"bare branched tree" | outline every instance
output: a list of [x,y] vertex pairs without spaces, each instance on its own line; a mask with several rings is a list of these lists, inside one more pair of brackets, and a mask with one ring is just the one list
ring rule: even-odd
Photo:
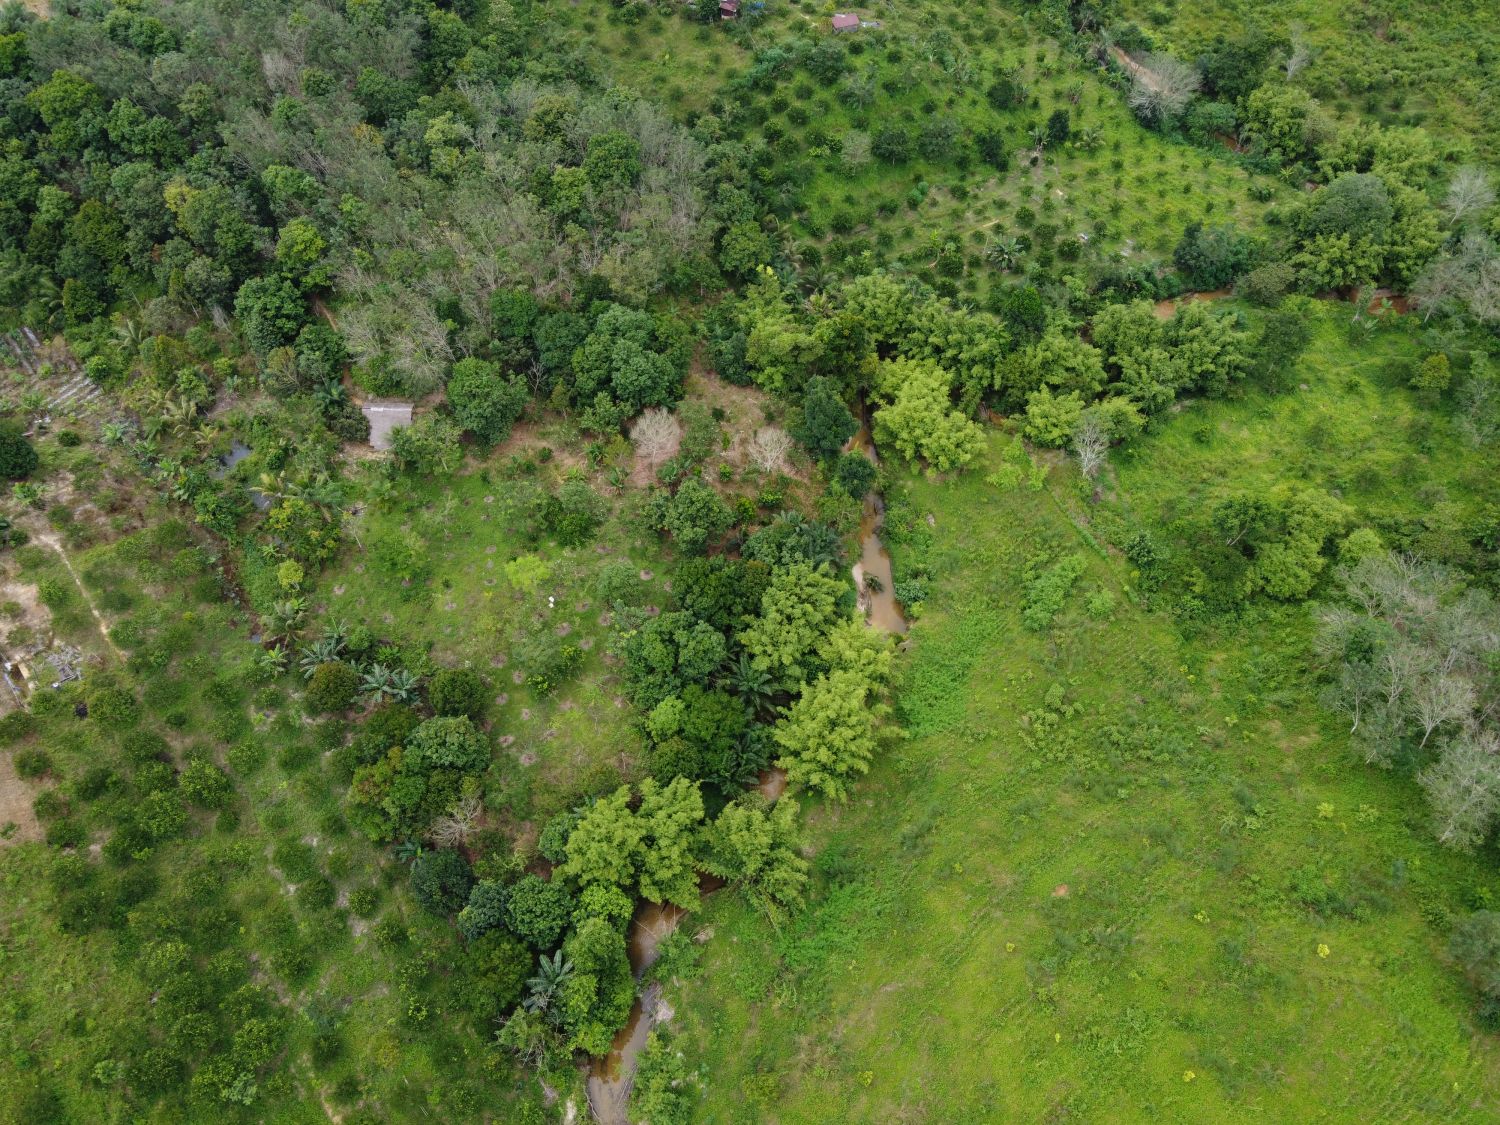
[[455,848],[465,844],[477,829],[483,812],[480,798],[471,795],[460,798],[450,809],[448,813],[434,822],[431,833],[433,843],[442,848]]
[[1439,759],[1421,773],[1418,778],[1434,807],[1438,839],[1444,843],[1465,850],[1470,850],[1484,842],[1500,820],[1500,740],[1494,732],[1468,728],[1447,746]]
[[1289,28],[1290,50],[1284,65],[1285,74],[1288,81],[1295,79],[1311,62],[1312,52],[1306,41],[1304,29],[1299,24],[1294,24]]
[[767,426],[756,431],[749,443],[749,455],[754,464],[764,472],[776,472],[782,468],[793,444],[791,437],[784,430],[774,426]]
[[1130,106],[1143,121],[1156,125],[1171,121],[1181,114],[1201,85],[1201,75],[1193,65],[1166,54],[1151,54],[1133,69],[1133,81],[1128,97]]
[[632,427],[631,437],[639,456],[643,457],[653,466],[663,459],[672,455],[678,447],[681,432],[679,423],[675,416],[662,408],[651,408],[642,412]]
[[1085,412],[1080,418],[1072,439],[1072,447],[1084,477],[1091,481],[1095,480],[1105,461],[1109,443],[1105,428],[1093,412]]
[[1453,175],[1443,202],[1443,208],[1453,226],[1460,226],[1481,216],[1493,206],[1496,200],[1496,193],[1487,170],[1481,167],[1469,165],[1459,168]]

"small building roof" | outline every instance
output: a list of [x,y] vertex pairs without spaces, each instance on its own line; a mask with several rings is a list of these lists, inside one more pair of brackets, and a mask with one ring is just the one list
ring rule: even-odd
[[853,30],[859,26],[859,17],[853,13],[835,13],[832,18],[832,26],[834,30]]

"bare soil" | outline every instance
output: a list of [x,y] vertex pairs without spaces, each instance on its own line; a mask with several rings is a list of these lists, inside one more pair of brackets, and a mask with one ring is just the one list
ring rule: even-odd
[[18,829],[7,837],[0,837],[0,848],[43,839],[43,830],[32,809],[32,805],[36,795],[36,789],[16,774],[12,751],[8,749],[0,751],[0,828],[13,823]]

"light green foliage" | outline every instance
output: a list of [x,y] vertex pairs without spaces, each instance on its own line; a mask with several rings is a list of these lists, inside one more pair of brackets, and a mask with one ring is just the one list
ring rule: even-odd
[[739,634],[738,639],[756,667],[787,683],[801,682],[816,670],[815,653],[842,614],[839,601],[845,589],[843,584],[826,573],[805,563],[797,563],[777,570],[761,601],[760,614]]
[[1034,443],[1055,448],[1065,446],[1071,439],[1084,409],[1083,400],[1075,390],[1058,396],[1048,388],[1043,388],[1029,395],[1026,407],[1025,436]]
[[546,560],[535,554],[523,554],[503,564],[507,582],[514,588],[528,594],[535,594],[541,584],[549,578],[551,573],[551,566]]
[[794,799],[784,796],[768,810],[752,798],[729,803],[703,831],[702,862],[705,869],[739,889],[755,906],[776,918],[803,905],[809,865],[799,852],[804,843],[798,825],[798,807]]
[[631,792],[629,786],[621,786],[611,794],[594,802],[568,836],[566,847],[567,861],[558,868],[558,874],[576,881],[583,889],[599,883],[621,887],[633,887],[643,860],[646,830],[642,822],[631,809]]
[[883,405],[875,412],[875,438],[878,445],[894,447],[907,460],[923,460],[939,471],[957,469],[972,460],[980,448],[981,432],[976,424],[951,406],[951,376],[931,360],[907,360],[901,359],[882,364],[877,384]]
[[1092,398],[1103,386],[1106,378],[1100,351],[1073,332],[1052,326],[1037,340],[1020,349],[997,370],[997,387],[1006,403],[1019,408],[1035,390],[1045,389],[1064,395],[1073,392],[1083,398]]
[[693,1082],[684,1053],[674,1046],[663,1029],[651,1031],[640,1059],[637,1072],[631,1091],[631,1116],[637,1120],[655,1125],[687,1125],[691,1121],[694,1098]]
[[325,260],[328,244],[314,224],[306,218],[299,217],[291,220],[282,228],[278,236],[275,252],[276,263],[288,281],[304,290],[324,288],[330,284],[333,269]]
[[876,734],[878,720],[884,709],[878,700],[876,686],[863,670],[846,668],[826,673],[810,683],[774,730],[774,739],[781,753],[776,763],[787,771],[789,781],[807,786],[838,801],[847,801],[852,782],[867,771],[877,747]]
[[1072,553],[1054,562],[1033,567],[1025,582],[1022,620],[1029,629],[1040,631],[1047,629],[1062,609],[1068,595],[1086,568],[1086,559],[1080,554]]
[[696,832],[704,814],[702,798],[697,782],[679,776],[664,787],[650,777],[640,784],[640,806],[636,814],[642,830],[642,855],[639,878],[639,891],[643,898],[659,903],[669,902],[685,908],[695,906],[698,900],[697,879],[692,848]]
[[466,773],[480,773],[489,765],[490,751],[487,740],[467,715],[452,717],[435,717],[422,722],[406,739],[406,765],[419,770],[451,769]]
[[1447,355],[1440,352],[1427,357],[1423,362],[1412,379],[1411,384],[1415,389],[1436,393],[1440,393],[1448,389],[1451,382],[1451,369]]
[[405,472],[415,476],[426,476],[452,472],[461,461],[460,429],[453,421],[441,415],[433,413],[420,416],[410,425],[393,430],[391,452],[396,465]]

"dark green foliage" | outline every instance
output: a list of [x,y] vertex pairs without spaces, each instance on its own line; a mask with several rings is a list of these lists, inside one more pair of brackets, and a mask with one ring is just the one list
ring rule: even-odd
[[296,287],[282,278],[252,278],[243,284],[235,299],[235,312],[252,347],[263,354],[294,341],[307,321],[306,303]]
[[411,875],[412,892],[418,903],[429,912],[439,915],[451,915],[462,909],[466,903],[474,882],[472,872],[467,860],[458,851],[444,849],[424,853],[413,865]]
[[535,963],[534,954],[517,939],[502,930],[493,929],[472,941],[464,953],[460,993],[464,1005],[474,1017],[477,1025],[488,1035],[494,1022],[519,1004]]
[[845,491],[848,495],[857,500],[862,500],[875,481],[877,470],[869,458],[858,452],[852,452],[840,456],[831,475],[832,482]]
[[525,409],[529,396],[523,380],[513,376],[506,377],[496,365],[476,358],[467,358],[456,363],[447,385],[446,395],[459,425],[474,436],[482,444],[488,446],[504,440]]
[[583,479],[570,479],[561,486],[556,495],[548,498],[543,507],[543,520],[548,530],[560,545],[566,547],[582,546],[590,542],[608,515],[608,503]]
[[792,433],[814,456],[827,461],[835,457],[858,429],[858,422],[848,409],[833,382],[824,377],[814,377],[808,381],[804,394],[802,419]]
[[14,764],[17,775],[24,779],[33,779],[43,776],[51,770],[53,765],[51,757],[44,749],[37,747],[30,747],[16,752],[14,756]]
[[1394,215],[1394,206],[1385,183],[1376,175],[1351,173],[1341,176],[1313,195],[1303,210],[1300,225],[1305,235],[1348,235],[1353,238],[1381,236],[1385,233]]
[[503,883],[491,880],[481,880],[473,884],[467,902],[459,913],[456,922],[459,931],[471,942],[487,932],[505,924],[507,916],[508,888]]
[[755,533],[747,540],[742,552],[745,559],[760,562],[772,567],[786,567],[798,562],[807,562],[815,567],[825,563],[837,566],[844,556],[840,538],[833,529],[817,521],[809,520],[795,511],[782,513],[768,525]]
[[488,686],[482,677],[470,668],[455,669],[443,669],[433,676],[428,689],[428,700],[434,711],[441,716],[466,716],[475,720],[482,714],[488,693]]
[[[567,887],[560,881],[549,881],[527,874],[510,887],[506,921],[508,929],[538,952],[548,952],[556,947],[570,919],[573,907],[573,898]],[[570,821],[565,823],[567,832],[571,832],[573,825]]]
[[37,468],[39,461],[38,455],[28,439],[24,436],[21,426],[9,420],[0,420],[0,477],[9,480],[23,480]]
[[359,687],[359,675],[353,667],[341,661],[329,661],[316,666],[308,685],[306,698],[310,707],[319,712],[340,712],[345,710],[353,703]]
[[1205,227],[1196,221],[1188,226],[1174,252],[1174,262],[1192,289],[1211,290],[1227,287],[1250,267],[1254,257],[1254,242],[1232,226]]

